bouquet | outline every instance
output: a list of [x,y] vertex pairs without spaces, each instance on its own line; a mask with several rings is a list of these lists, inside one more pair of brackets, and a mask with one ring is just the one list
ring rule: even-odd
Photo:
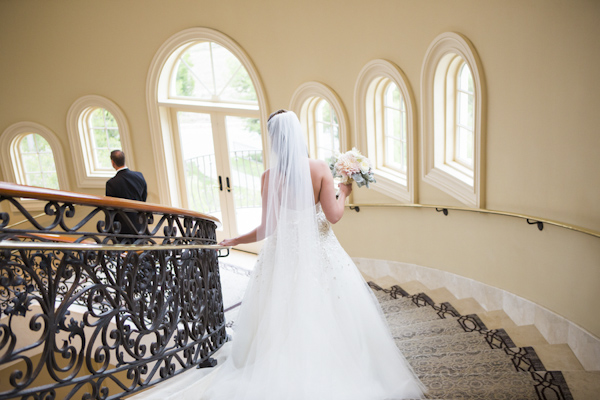
[[341,154],[336,152],[330,164],[331,171],[334,178],[340,177],[342,183],[351,183],[353,179],[357,183],[358,187],[365,185],[369,188],[369,183],[375,183],[374,174],[373,174],[370,160],[360,153],[355,147],[351,150]]

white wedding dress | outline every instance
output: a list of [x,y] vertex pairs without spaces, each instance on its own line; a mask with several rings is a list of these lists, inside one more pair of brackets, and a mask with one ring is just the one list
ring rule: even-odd
[[340,245],[318,204],[316,216],[319,230],[318,248],[301,250],[307,252],[315,252],[319,263],[305,266],[301,271],[291,271],[286,286],[280,286],[278,269],[285,270],[286,266],[274,263],[278,238],[269,238],[260,254],[245,295],[239,315],[230,357],[213,375],[209,389],[198,399],[207,400],[375,400],[422,398],[423,388],[394,343],[376,298],[349,256]]
[[256,230],[257,238],[267,238],[248,284],[237,319],[232,342],[216,355],[220,365],[203,378],[207,371],[187,372],[185,378],[175,379],[160,393],[171,392],[161,399],[194,400],[387,400],[422,398],[423,387],[395,344],[376,299],[349,256],[339,244],[319,204],[316,205],[309,160],[300,123],[293,112],[283,112],[268,121],[270,148],[270,169],[265,173],[263,186],[262,223]]

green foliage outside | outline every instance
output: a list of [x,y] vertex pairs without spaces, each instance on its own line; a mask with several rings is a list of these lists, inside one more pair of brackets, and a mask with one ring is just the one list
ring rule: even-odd
[[[180,63],[177,71],[176,80],[176,94],[184,96],[191,96],[194,92],[195,84],[195,80],[185,63]],[[187,64],[193,67],[193,64],[189,53],[185,53],[182,58]]]

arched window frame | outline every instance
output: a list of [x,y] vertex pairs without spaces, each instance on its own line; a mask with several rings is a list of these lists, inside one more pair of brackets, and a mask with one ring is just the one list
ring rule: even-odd
[[[69,184],[66,165],[61,143],[56,135],[48,128],[44,126],[33,122],[25,121],[13,124],[4,131],[0,137],[0,153],[1,163],[4,179],[9,182],[25,185],[23,168],[20,162],[20,155],[19,144],[21,139],[25,136],[31,134],[37,134],[43,137],[51,147],[53,155],[60,190],[69,190]],[[43,210],[46,202],[30,199],[23,199],[22,204],[29,210],[37,211]],[[15,207],[11,206],[12,211],[16,211]]]
[[111,169],[100,169],[95,167],[93,159],[92,137],[87,125],[88,118],[95,109],[105,109],[113,115],[118,127],[122,150],[126,156],[126,163],[129,168],[135,169],[135,162],[127,120],[124,113],[117,104],[104,97],[96,95],[86,95],[75,101],[70,108],[67,115],[67,127],[78,188],[104,188],[108,178],[114,176],[115,170]]
[[[417,185],[416,150],[417,128],[416,107],[413,93],[407,77],[399,67],[386,60],[377,59],[370,62],[359,73],[355,88],[355,114],[356,122],[355,141],[359,150],[363,151],[374,164],[377,184],[373,185],[373,189],[390,197],[405,203],[414,203],[418,202]],[[398,88],[404,100],[406,115],[406,127],[407,149],[406,173],[384,166],[384,102],[383,98],[386,87],[390,83],[394,83]]]
[[347,114],[339,96],[328,86],[318,82],[306,82],[296,89],[291,99],[289,109],[295,112],[300,120],[306,138],[310,156],[315,159],[317,155],[317,148],[315,115],[316,107],[320,100],[324,100],[328,102],[336,114],[339,126],[340,148],[340,153],[349,150],[348,133],[349,127]]
[[[182,205],[182,192],[175,153],[175,147],[174,136],[170,125],[169,108],[160,105],[173,101],[169,98],[168,89],[173,76],[162,71],[171,71],[180,54],[188,48],[184,45],[199,41],[209,41],[214,42],[225,48],[236,56],[248,73],[257,95],[258,106],[248,106],[249,109],[258,109],[260,114],[263,148],[267,149],[267,133],[266,122],[268,118],[268,103],[259,74],[247,53],[232,39],[220,32],[209,28],[190,28],[172,36],[164,42],[155,55],[151,63],[146,83],[146,98],[149,116],[150,128],[158,188],[158,194],[160,203],[178,207]],[[265,161],[268,165],[268,152],[264,152]]]
[[[454,197],[468,206],[480,208],[485,207],[485,138],[486,116],[486,87],[482,64],[472,43],[462,34],[447,32],[437,37],[428,48],[423,65],[421,77],[422,112],[422,176],[424,181]],[[472,170],[454,161],[454,150],[456,106],[456,77],[463,62],[470,68],[474,85],[474,139],[473,166]]]

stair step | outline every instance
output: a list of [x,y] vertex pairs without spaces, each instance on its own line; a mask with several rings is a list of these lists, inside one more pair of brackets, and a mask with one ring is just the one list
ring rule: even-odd
[[416,354],[438,354],[461,353],[470,349],[484,350],[491,349],[490,345],[486,342],[484,336],[477,332],[465,332],[452,335],[437,336],[425,338],[418,338],[406,340],[396,340],[396,344],[405,356]]
[[[431,291],[427,286],[418,281],[409,281],[401,284],[399,286],[404,290],[410,294],[425,293],[427,293]],[[395,284],[398,285],[398,283]]]
[[432,399],[491,400],[539,400],[531,374],[524,372],[505,372],[489,374],[483,373],[455,376],[450,376],[443,374],[436,374],[419,376],[421,380],[428,389],[427,398]]
[[508,372],[516,372],[515,368],[510,357],[501,349],[489,349],[478,350],[474,349],[460,353],[436,354],[415,354],[408,357],[407,355],[407,360],[417,374],[417,375],[430,374],[442,374],[448,376],[460,376],[472,374]]
[[537,345],[533,346],[539,358],[546,368],[546,369],[551,371],[560,370],[583,371],[584,368],[571,349],[568,344],[549,344],[545,345]]
[[502,310],[496,310],[492,311],[482,312],[476,313],[484,323],[488,329],[495,329],[511,327],[515,327],[517,326],[511,318]]
[[562,373],[574,400],[594,400],[599,398],[600,390],[600,371],[575,371],[563,370]]
[[548,344],[547,340],[543,336],[535,326],[536,325],[525,325],[521,326],[508,326],[503,328],[507,333],[513,341],[517,347],[533,346],[540,345],[544,345]]
[[430,290],[426,290],[425,292],[434,302],[439,303],[449,302],[452,303],[456,302],[458,300],[447,288],[443,287],[438,289]]
[[393,301],[388,301],[380,303],[382,311],[385,315],[409,310],[417,308],[417,305],[412,302],[412,299],[408,298],[402,298],[398,299],[394,299]]
[[404,326],[422,322],[441,319],[436,310],[431,307],[419,307],[417,308],[407,309],[407,310],[394,313],[390,313],[385,315],[388,323],[391,326]]
[[397,279],[394,278],[388,275],[385,276],[373,279],[370,280],[375,283],[380,286],[380,287],[385,289],[389,288],[394,285],[397,285],[398,283]]
[[461,315],[476,314],[485,313],[486,311],[474,298],[470,297],[471,298],[465,298],[456,300],[451,302],[454,307]]
[[406,340],[416,338],[421,338],[438,336],[443,335],[453,335],[466,332],[459,324],[456,318],[449,318],[447,319],[443,319],[418,323],[406,326],[391,326],[390,329],[394,338],[400,340]]

